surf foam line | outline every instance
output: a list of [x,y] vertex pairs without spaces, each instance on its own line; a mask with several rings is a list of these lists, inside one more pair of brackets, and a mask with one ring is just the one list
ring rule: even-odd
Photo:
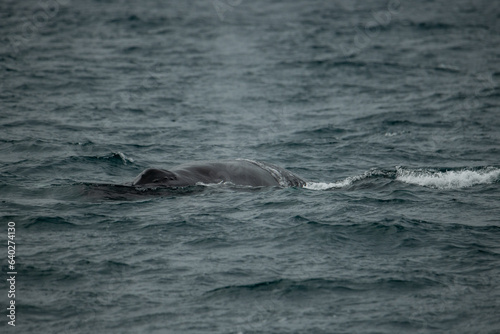
[[414,169],[397,166],[395,170],[388,170],[374,169],[366,172],[360,175],[350,177],[334,182],[308,182],[304,188],[312,190],[324,190],[345,188],[365,179],[388,178],[399,182],[426,187],[438,189],[457,189],[466,188],[481,184],[491,184],[500,181],[500,169],[495,167],[486,167],[466,168],[445,170],[441,169],[427,168]]

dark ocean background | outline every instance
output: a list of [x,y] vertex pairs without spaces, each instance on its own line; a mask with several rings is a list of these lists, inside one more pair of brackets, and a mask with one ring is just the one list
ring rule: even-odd
[[[245,0],[142,1],[4,0],[0,2],[0,174],[2,277],[0,281],[1,333],[500,333],[500,5],[498,1],[330,1],[308,0],[281,1]],[[185,162],[238,158],[259,160],[285,167],[308,181],[306,188],[239,188],[224,184],[173,190],[137,190],[122,186],[148,167],[168,168]],[[7,222],[16,222],[16,328],[7,325]]]

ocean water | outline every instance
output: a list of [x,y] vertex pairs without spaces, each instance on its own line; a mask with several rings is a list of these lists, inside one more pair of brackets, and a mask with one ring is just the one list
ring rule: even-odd
[[[249,0],[137,1],[5,0],[0,3],[0,174],[2,273],[0,281],[1,331],[23,333],[500,333],[500,7],[496,1],[326,1],[310,0],[276,1]],[[225,184],[176,189],[133,189],[123,186],[147,167],[167,168],[192,161],[239,158],[266,161],[286,168],[307,180],[305,188],[240,188]],[[16,298],[8,297],[8,223],[15,222]],[[10,300],[15,302],[15,329],[8,322]]]

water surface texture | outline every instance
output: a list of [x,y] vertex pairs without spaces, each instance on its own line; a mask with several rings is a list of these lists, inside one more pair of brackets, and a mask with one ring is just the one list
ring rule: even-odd
[[[500,7],[496,1],[330,1],[308,0],[278,1],[249,0],[137,1],[3,0],[0,5],[0,178],[2,271],[0,294],[2,333],[140,333],[500,333]],[[193,161],[240,158],[266,162],[284,167],[308,181],[304,188],[248,188],[229,184],[203,185],[181,189],[136,189],[125,186],[147,167],[166,168]],[[7,222],[16,223],[16,329],[7,324]]]

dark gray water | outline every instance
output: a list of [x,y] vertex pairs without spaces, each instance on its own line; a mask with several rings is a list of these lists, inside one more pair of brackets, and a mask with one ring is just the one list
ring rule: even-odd
[[[9,1],[0,2],[0,188],[3,259],[0,289],[3,332],[38,333],[500,333],[500,69],[500,7],[497,1],[263,1],[259,0],[153,1]],[[309,181],[305,188],[244,188],[223,184],[176,189],[133,189],[123,186],[147,167],[167,168],[191,161],[238,158],[266,161],[286,168]],[[16,329],[8,325],[7,222],[16,223]]]

